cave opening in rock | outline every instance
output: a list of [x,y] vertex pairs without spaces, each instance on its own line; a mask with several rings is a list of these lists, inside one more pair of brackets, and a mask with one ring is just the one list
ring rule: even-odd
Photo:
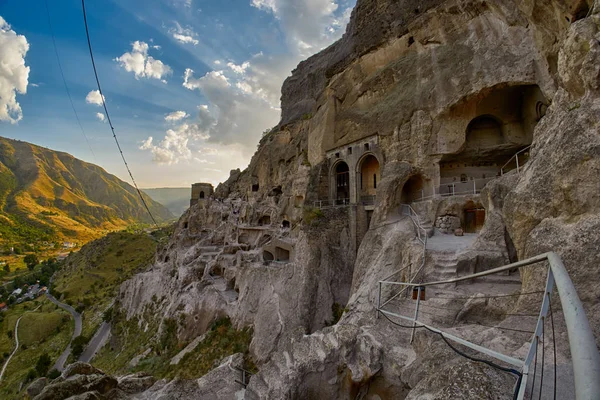
[[274,255],[270,252],[265,250],[264,252],[263,250],[263,260],[266,262],[274,261]]
[[[457,105],[448,115],[454,120],[462,120],[459,126],[465,126],[465,141],[458,152],[443,155],[440,161],[440,194],[478,193],[488,181],[505,172],[516,168],[515,155],[531,144],[535,127],[546,112],[548,103],[539,87],[535,85],[519,85],[489,89],[481,94],[481,96]],[[527,161],[528,153],[524,152],[519,156],[519,166]]]
[[407,181],[402,188],[401,197],[401,204],[409,204],[423,197],[424,184],[423,177],[418,174],[410,177]]
[[261,226],[266,226],[271,225],[271,220],[270,216],[266,215],[263,216],[258,219],[258,224]]
[[350,188],[349,167],[345,162],[341,161],[335,165],[335,183],[336,193],[335,197],[336,201],[343,201],[350,198]]
[[290,221],[286,220],[283,220],[282,223],[282,227],[285,229],[289,229],[290,227]]
[[276,247],[275,250],[276,260],[282,262],[284,262],[289,261],[290,257],[290,252],[287,250],[280,247]]
[[364,202],[372,203],[373,198],[376,194],[377,185],[380,180],[380,166],[379,162],[375,156],[370,154],[359,161],[359,185],[361,202],[366,203]]

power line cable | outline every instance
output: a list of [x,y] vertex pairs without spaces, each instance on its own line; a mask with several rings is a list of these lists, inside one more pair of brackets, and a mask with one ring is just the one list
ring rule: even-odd
[[114,127],[111,121],[110,117],[100,83],[94,59],[92,48],[87,20],[85,4],[85,0],[82,0],[82,8],[87,40],[92,64],[97,85],[105,113],[115,141],[124,163],[135,188],[146,210],[150,216],[155,226],[158,227],[158,225],[139,189],[127,162],[116,135]]
[[55,37],[51,21],[50,13],[48,4],[48,0],[45,0],[45,4],[49,26],[55,53],[63,83],[77,122],[85,139],[87,144],[94,159],[96,163],[97,160],[94,152],[79,118],[76,110],[67,84],[62,66],[57,48]]
[[499,370],[513,374],[520,379],[522,377],[522,373],[512,368],[503,367],[488,360],[477,358],[469,355],[459,350],[450,343],[442,333],[434,330],[424,325],[416,326],[408,326],[402,325],[392,320],[384,313],[380,312],[389,322],[399,327],[408,329],[423,328],[429,331],[442,337],[443,340],[446,344],[449,347],[455,352],[463,357],[475,362],[483,363],[492,367]]

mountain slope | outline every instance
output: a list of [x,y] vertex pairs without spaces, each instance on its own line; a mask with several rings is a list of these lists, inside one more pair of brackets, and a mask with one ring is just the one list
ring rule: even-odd
[[186,211],[189,206],[190,202],[191,190],[189,186],[184,188],[156,188],[142,189],[142,191],[149,195],[154,200],[168,208],[171,213],[178,217],[182,215]]
[[[134,187],[108,173],[100,167],[77,159],[67,153],[54,151],[28,143],[0,137],[0,241],[9,242],[67,239],[88,240],[98,236],[102,231],[121,228],[129,224],[138,222],[149,223],[150,219]],[[144,194],[145,201],[158,222],[174,217],[165,207]]]

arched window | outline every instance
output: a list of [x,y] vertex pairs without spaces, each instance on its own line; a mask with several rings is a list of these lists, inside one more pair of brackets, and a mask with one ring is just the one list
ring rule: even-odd
[[370,154],[361,160],[360,167],[360,182],[361,196],[375,196],[376,192],[377,184],[380,173],[380,167],[379,163],[377,159],[374,155]]
[[344,162],[342,161],[336,164],[335,171],[336,197],[336,200],[344,200],[349,198],[350,191],[349,188],[349,166]]
[[201,191],[199,195],[200,200],[201,199],[204,199],[205,198],[205,194],[204,191]]

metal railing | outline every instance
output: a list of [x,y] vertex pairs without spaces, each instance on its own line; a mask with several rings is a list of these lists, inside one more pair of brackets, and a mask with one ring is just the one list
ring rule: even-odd
[[240,381],[236,379],[235,382],[242,385],[246,389],[249,382],[250,376],[251,378],[253,374],[250,372],[240,367],[236,367],[234,368],[242,373],[242,380]]
[[349,198],[345,198],[343,199],[325,200],[321,200],[315,201],[312,203],[314,208],[324,209],[338,207],[343,207],[351,205],[350,199]]
[[[516,153],[501,167],[501,175],[503,175],[510,170],[512,170],[512,168],[506,168],[513,162],[513,158],[516,164],[516,171],[518,175],[520,172],[519,155],[527,151],[531,148],[531,144]],[[524,161],[521,165],[521,166],[524,165]]]
[[479,194],[486,185],[489,182],[497,178],[496,176],[488,178],[477,179],[461,182],[454,182],[444,183],[436,187],[429,189],[422,189],[414,193],[412,197],[412,202],[417,202],[439,198],[445,197],[449,197],[472,194]]
[[[413,223],[417,231],[417,239],[423,244],[421,262],[416,271],[411,277],[411,264],[395,272],[387,277],[381,282],[379,284],[379,291],[377,303],[377,308],[378,310],[405,293],[408,287],[404,288],[383,303],[381,303],[382,287],[382,282],[388,281],[388,280],[409,268],[409,283],[411,283],[415,281],[417,277],[424,268],[426,260],[426,250],[428,235],[426,230],[421,225],[420,220],[418,215],[410,205],[402,204],[401,207],[401,211],[402,215],[408,216]],[[379,311],[376,316],[379,317]]]
[[[531,365],[535,357],[534,368],[537,363],[537,349],[541,337],[543,346],[544,323],[547,317],[550,304],[550,299],[554,286],[557,288],[566,324],[575,380],[575,391],[577,399],[597,399],[600,392],[600,354],[596,346],[595,339],[581,302],[577,295],[575,288],[559,256],[555,253],[549,252],[518,262],[483,272],[448,280],[425,283],[408,283],[385,280],[379,282],[379,291],[377,312],[389,316],[402,319],[413,323],[412,328],[411,343],[416,328],[422,327],[439,334],[446,340],[450,340],[511,365],[520,369],[520,378],[515,389],[516,398],[520,400],[524,398]],[[460,282],[508,271],[544,261],[548,261],[549,265],[546,284],[535,330],[532,337],[527,355],[524,360],[518,359],[470,342],[419,321],[419,309],[421,293],[426,287]],[[381,304],[382,285],[402,286],[404,291],[410,288],[417,291],[414,316],[410,317],[382,309],[389,301]],[[533,375],[535,380],[535,367]]]
[[366,195],[360,197],[360,201],[362,205],[368,205],[366,206],[372,205],[376,204],[375,203],[376,196],[374,195]]

